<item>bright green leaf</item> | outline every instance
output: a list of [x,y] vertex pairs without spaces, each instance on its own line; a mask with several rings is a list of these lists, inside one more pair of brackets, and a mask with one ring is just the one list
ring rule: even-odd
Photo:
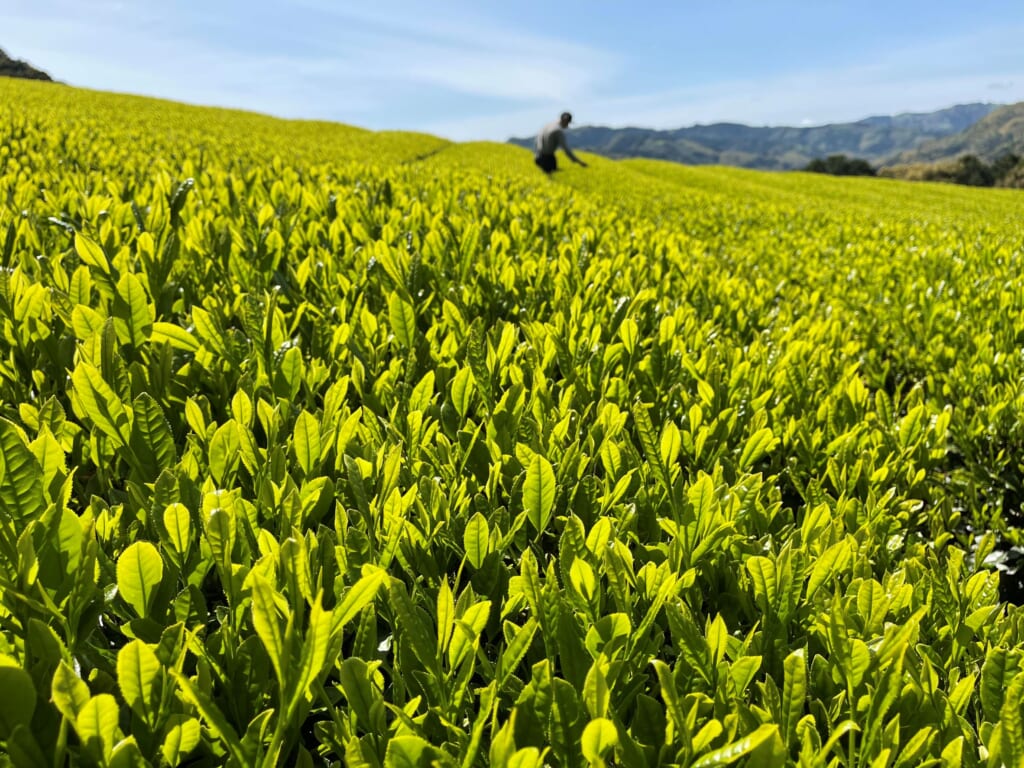
[[163,577],[163,561],[156,547],[151,543],[144,541],[137,541],[129,546],[118,559],[116,569],[118,590],[123,599],[134,609],[138,616],[146,619],[154,595],[159,587]]
[[399,292],[393,292],[388,299],[388,308],[389,320],[395,337],[403,347],[410,348],[414,345],[416,330],[416,321],[414,307]]
[[763,724],[754,731],[730,743],[703,756],[691,768],[711,768],[715,766],[728,765],[751,753],[762,744],[778,736],[778,726],[773,724]]
[[148,645],[137,639],[128,643],[119,651],[117,659],[117,674],[118,684],[126,703],[146,724],[153,724],[156,713],[154,706],[159,700],[159,683],[161,666],[153,649]]
[[314,415],[306,411],[302,411],[296,419],[293,435],[293,450],[297,461],[305,476],[310,477],[319,464],[322,450],[320,431],[320,424]]
[[611,720],[603,717],[599,717],[591,720],[584,729],[581,741],[581,747],[584,758],[592,765],[597,764],[601,765],[607,753],[618,745],[619,741],[617,728]]
[[98,269],[105,274],[110,274],[110,266],[107,258],[100,245],[88,237],[77,231],[74,237],[74,244],[75,250],[82,262],[87,265]]
[[176,768],[189,753],[199,745],[201,738],[201,730],[199,721],[193,717],[177,714],[170,717],[165,731],[166,735],[161,746],[161,755],[171,768]]
[[530,464],[527,468],[525,482],[523,488],[523,505],[529,519],[536,531],[541,532],[546,528],[552,512],[556,488],[556,481],[552,466],[546,459],[538,454],[534,456]]
[[79,738],[91,753],[99,757],[101,761],[106,762],[110,759],[114,746],[117,741],[119,714],[118,706],[115,698],[109,694],[100,694],[87,701],[75,722],[75,727]]
[[54,704],[64,717],[73,723],[90,697],[90,692],[87,685],[63,659],[59,664],[53,676],[51,687],[51,697]]
[[122,275],[117,284],[112,310],[116,332],[121,342],[140,348],[147,342],[153,329],[154,311],[141,281],[132,272],[127,272]]

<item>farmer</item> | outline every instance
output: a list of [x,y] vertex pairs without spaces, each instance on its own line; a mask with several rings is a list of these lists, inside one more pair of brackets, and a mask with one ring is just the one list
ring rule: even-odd
[[563,112],[558,121],[547,124],[541,130],[537,137],[535,164],[545,172],[549,174],[558,169],[555,155],[556,149],[561,148],[572,161],[586,168],[586,163],[575,156],[566,142],[565,133],[572,119],[572,115],[568,112]]

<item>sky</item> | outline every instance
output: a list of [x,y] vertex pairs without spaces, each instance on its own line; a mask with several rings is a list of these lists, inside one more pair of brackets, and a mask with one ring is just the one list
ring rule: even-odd
[[264,0],[1,0],[0,48],[74,86],[155,96],[189,103],[241,108],[283,117],[330,120],[369,128],[423,131],[460,141],[528,136],[567,109],[575,115],[574,124],[671,128],[722,121],[761,125],[814,125],[855,120],[872,115],[930,111],[962,103],[1024,101],[1024,4],[1023,0],[839,1],[687,0],[519,0],[515,2],[379,0],[293,0],[287,3]]

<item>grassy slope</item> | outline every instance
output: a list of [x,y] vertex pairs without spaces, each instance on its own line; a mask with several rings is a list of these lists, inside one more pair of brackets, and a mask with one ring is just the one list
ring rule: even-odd
[[[992,572],[964,563],[974,535],[959,524],[998,525],[1020,478],[1024,365],[1019,355],[1021,227],[1012,192],[600,159],[544,178],[524,150],[171,104],[147,99],[0,82],[0,122],[14,139],[0,148],[0,234],[10,236],[20,278],[3,283],[33,322],[5,321],[2,415],[27,427],[45,394],[68,402],[66,371],[92,359],[125,392],[150,383],[176,436],[182,486],[235,487],[270,540],[294,535],[278,505],[257,495],[264,463],[209,472],[216,434],[231,424],[247,435],[254,416],[229,396],[245,391],[263,419],[282,419],[276,441],[256,429],[268,465],[298,487],[311,480],[313,458],[296,450],[295,410],[327,423],[327,404],[357,424],[347,458],[322,470],[338,482],[339,512],[364,538],[336,539],[325,517],[317,567],[333,590],[350,586],[379,531],[362,524],[347,477],[365,471],[370,494],[387,482],[380,465],[398,456],[403,492],[429,477],[409,525],[434,517],[387,567],[417,606],[398,622],[385,598],[360,632],[367,656],[384,665],[388,703],[431,711],[428,735],[462,740],[481,700],[476,689],[457,705],[425,686],[442,583],[463,561],[468,519],[480,512],[496,532],[521,500],[519,447],[541,447],[560,473],[557,518],[534,544],[512,536],[500,554],[514,573],[535,549],[553,564],[532,574],[559,615],[559,644],[540,636],[512,671],[520,693],[546,659],[583,691],[594,622],[573,591],[583,572],[633,630],[627,678],[662,712],[669,679],[694,703],[695,727],[752,729],[778,696],[799,662],[821,728],[838,726],[852,704],[892,690],[906,741],[926,727],[934,729],[930,758],[962,736],[970,752],[999,718],[1003,685],[990,686],[979,704],[973,679],[995,647],[1020,653],[1019,617],[996,601]],[[63,217],[102,242],[116,267],[149,281],[137,216],[159,237],[182,244],[166,285],[147,286],[159,322],[173,323],[200,348],[189,363],[168,345],[131,339],[124,321],[101,341],[82,307],[72,319],[56,299],[73,289],[106,313],[119,310],[97,267],[96,288],[44,283],[78,264],[66,230],[49,219]],[[148,488],[123,489],[124,456],[95,436],[72,441],[80,469],[67,527],[108,505],[120,511],[102,517],[96,605],[105,620],[75,641],[115,640],[131,609],[112,591],[114,563],[134,536],[159,540],[148,519]],[[472,375],[530,402],[487,407],[470,393],[458,415],[504,455],[454,469],[427,438],[422,450],[392,402],[427,380],[424,424],[467,366],[467,326],[476,320],[484,341]],[[272,673],[246,601],[229,622],[200,610],[206,652],[221,666],[214,696],[240,734],[254,715],[274,709]],[[583,474],[599,483],[621,463],[628,500],[605,509],[607,531],[628,545],[630,585],[612,579],[626,570],[571,536],[569,497],[596,531]],[[473,576],[474,586],[510,612],[486,631],[482,655],[492,660],[526,616],[522,584]],[[693,490],[714,489],[704,521],[721,518],[724,545],[690,550],[669,523],[692,516]],[[674,597],[695,619],[644,618],[661,570],[684,571],[690,580]],[[674,492],[691,501],[670,503],[651,471],[651,456],[674,447],[670,424],[681,434]],[[756,593],[751,565],[771,559],[795,604]],[[611,708],[638,740],[651,734],[621,685],[610,685]],[[796,601],[825,549],[849,549],[820,590]],[[657,447],[641,445],[629,416],[635,396],[650,404]],[[851,660],[855,642],[859,661],[896,646],[900,666],[864,667],[856,681],[841,679]],[[164,211],[185,176],[197,179],[172,238]],[[86,661],[112,681],[114,650],[98,641]],[[3,626],[4,655],[27,654],[19,625]],[[763,428],[779,439],[778,450],[743,460]],[[239,538],[231,566],[272,560]],[[522,734],[538,718],[524,699],[516,747],[548,742]],[[292,389],[282,361],[299,356],[309,381]],[[723,656],[710,685],[692,667],[710,652]],[[421,616],[428,647],[411,653],[410,615]],[[518,695],[505,691],[493,721],[506,724]],[[281,260],[260,268],[270,232],[281,245]],[[413,296],[409,250],[421,253],[420,293]],[[303,604],[283,575],[266,571],[274,589]],[[45,710],[51,671],[38,665],[39,710]],[[155,354],[176,355],[163,381],[146,381],[162,369]],[[127,351],[131,377],[109,352],[115,342]],[[758,683],[728,684],[752,664]],[[655,680],[650,660],[656,656],[673,670]],[[52,345],[44,316],[71,344]],[[879,716],[878,728],[901,730],[899,720]],[[597,446],[607,441],[621,447],[600,460]],[[46,376],[20,377],[26,359]],[[626,333],[619,307],[628,308],[635,336]],[[850,712],[868,732],[871,712]],[[558,575],[570,555],[585,564]],[[245,637],[252,655],[233,658]],[[445,448],[457,455],[465,430]],[[712,437],[694,447],[702,426]]]

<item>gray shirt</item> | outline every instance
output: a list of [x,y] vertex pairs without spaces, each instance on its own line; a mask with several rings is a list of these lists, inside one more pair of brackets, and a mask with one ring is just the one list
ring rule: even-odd
[[568,147],[565,137],[564,131],[559,121],[554,121],[544,126],[538,135],[536,141],[536,149],[538,154],[549,155],[553,155],[558,148],[562,148],[571,158],[572,154]]

